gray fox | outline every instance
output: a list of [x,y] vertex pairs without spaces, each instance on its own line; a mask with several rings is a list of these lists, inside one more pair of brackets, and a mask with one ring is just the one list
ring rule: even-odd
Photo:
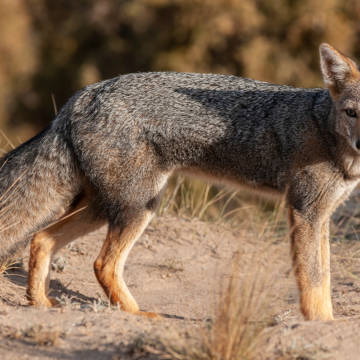
[[127,74],[91,85],[76,93],[61,110],[52,123],[35,137],[4,156],[0,165],[1,216],[3,227],[0,237],[2,259],[9,258],[31,241],[27,296],[31,305],[54,306],[58,303],[48,296],[51,257],[61,248],[75,239],[108,223],[108,232],[100,253],[94,264],[95,276],[113,304],[119,303],[124,311],[153,318],[159,317],[155,312],[142,312],[126,286],[122,274],[126,259],[134,243],[152,218],[167,180],[175,171],[198,175],[267,194],[286,195],[291,232],[291,252],[300,295],[300,307],[305,319],[333,319],[330,283],[329,219],[336,207],[347,198],[360,179],[360,76],[358,65],[326,43],[320,46],[321,68],[326,88],[305,89],[273,84],[232,76],[167,72]]

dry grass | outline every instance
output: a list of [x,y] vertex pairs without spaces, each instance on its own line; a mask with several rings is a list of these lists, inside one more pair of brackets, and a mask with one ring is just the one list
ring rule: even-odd
[[1,300],[13,305],[17,305],[19,304],[24,305],[28,303],[24,298],[22,294],[24,289],[23,287],[12,282],[7,278],[8,272],[22,265],[22,260],[10,260],[1,264],[0,273],[0,300]]
[[159,267],[160,269],[170,271],[168,272],[174,273],[179,272],[183,272],[184,270],[184,264],[183,262],[179,260],[174,258],[169,258],[171,259],[166,260],[164,264],[160,264]]
[[273,273],[269,272],[268,267],[259,262],[246,274],[238,268],[241,263],[240,258],[235,263],[232,274],[224,291],[220,291],[212,320],[201,324],[194,324],[187,338],[175,337],[176,341],[162,340],[163,344],[171,358],[181,360],[237,360],[256,359],[256,351],[262,344],[264,340],[263,333],[266,327],[271,326],[274,322],[274,315],[277,309],[276,305],[277,299],[274,290],[276,285],[273,279]]
[[158,215],[161,216],[169,214],[187,218],[196,218],[202,221],[208,221],[220,223],[226,223],[235,226],[239,225],[245,219],[257,217],[269,216],[274,210],[276,206],[275,202],[271,200],[265,200],[248,194],[241,190],[236,190],[232,187],[224,186],[218,187],[199,180],[187,180],[183,176],[179,176],[171,182],[165,192],[158,210]]
[[[332,244],[333,249],[331,257],[331,261],[335,265],[336,273],[340,275],[341,278],[350,278],[360,280],[360,273],[354,273],[355,266],[360,260],[360,247],[359,243],[360,237],[360,223],[359,219],[360,209],[360,189],[355,189],[354,194],[346,204],[346,207],[339,208],[334,214],[331,229],[331,235],[330,239]],[[337,250],[341,248],[341,252]]]
[[219,284],[217,294],[214,299],[213,313],[211,321],[195,325],[192,333],[185,339],[178,337],[176,341],[163,340],[163,344],[172,358],[180,360],[234,360],[255,359],[257,350],[264,340],[263,333],[265,328],[279,322],[276,316],[278,300],[282,299],[287,290],[278,279],[284,272],[284,265],[280,266],[280,259],[285,253],[288,257],[288,247],[282,245],[289,235],[284,229],[283,221],[285,208],[283,203],[279,203],[260,228],[255,221],[244,221],[244,219],[236,219],[245,233],[251,233],[251,241],[256,244],[252,252],[245,252],[240,247],[235,257],[231,273],[225,284]]

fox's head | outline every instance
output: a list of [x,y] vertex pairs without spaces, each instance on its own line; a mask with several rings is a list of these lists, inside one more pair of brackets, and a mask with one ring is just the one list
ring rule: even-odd
[[354,150],[360,154],[360,73],[358,65],[352,60],[324,42],[320,47],[320,54],[321,68],[325,84],[329,88],[331,96],[334,102],[334,113],[336,124],[336,131],[346,138],[349,144]]

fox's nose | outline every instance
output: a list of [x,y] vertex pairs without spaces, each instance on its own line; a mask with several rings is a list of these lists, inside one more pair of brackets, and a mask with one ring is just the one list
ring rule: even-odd
[[360,150],[360,140],[359,138],[356,142],[356,144],[355,144],[357,149]]

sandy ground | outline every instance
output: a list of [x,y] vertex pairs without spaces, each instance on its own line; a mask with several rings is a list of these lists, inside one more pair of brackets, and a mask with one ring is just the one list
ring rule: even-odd
[[[0,307],[0,359],[161,359],[167,353],[159,343],[159,339],[185,339],[201,323],[211,317],[217,285],[226,281],[231,273],[231,265],[240,247],[246,261],[246,254],[254,248],[253,239],[240,228],[231,228],[222,224],[208,223],[168,216],[155,219],[135,245],[126,264],[125,279],[132,293],[143,310],[157,311],[163,318],[162,322],[127,314],[114,307],[110,306],[95,278],[92,268],[106,234],[106,227],[79,239],[59,252],[51,273],[51,296],[61,299],[62,307],[49,309],[27,307],[25,297],[28,253],[24,253],[22,265],[8,272],[7,280],[14,286],[15,293],[2,291]],[[332,241],[332,297],[336,322],[304,322],[298,308],[298,295],[291,269],[288,243],[274,243],[271,248],[278,247],[281,251],[278,281],[286,285],[287,291],[279,301],[275,323],[264,330],[264,342],[258,350],[257,359],[360,359],[360,264],[358,260],[358,242],[354,240],[339,240]]]

